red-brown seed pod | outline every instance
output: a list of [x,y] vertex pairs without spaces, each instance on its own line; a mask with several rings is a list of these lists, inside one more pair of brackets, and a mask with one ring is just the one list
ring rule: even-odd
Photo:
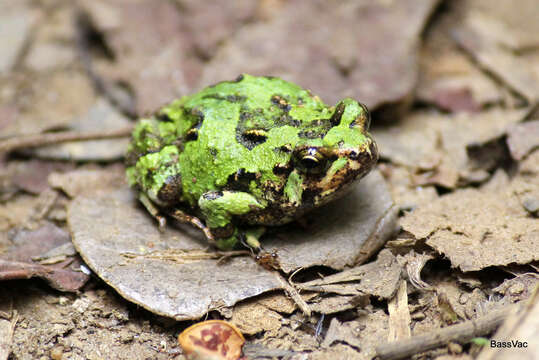
[[242,348],[245,340],[242,334],[234,325],[222,320],[211,320],[198,323],[191,326],[186,329],[179,335],[178,340],[188,360],[240,360],[242,353]]

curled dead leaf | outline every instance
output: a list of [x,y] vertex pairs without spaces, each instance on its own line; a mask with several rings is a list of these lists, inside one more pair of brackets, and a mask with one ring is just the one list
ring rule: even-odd
[[184,351],[186,356],[190,360],[238,360],[242,358],[242,348],[245,340],[242,334],[234,325],[222,320],[210,320],[195,324],[187,328],[179,335],[178,340],[180,345]]

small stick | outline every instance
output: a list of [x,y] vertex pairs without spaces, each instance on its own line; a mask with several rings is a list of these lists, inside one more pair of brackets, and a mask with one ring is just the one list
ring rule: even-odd
[[323,325],[325,318],[325,314],[322,313],[317,323],[315,330],[315,338],[319,339],[323,329]]
[[511,305],[498,310],[491,311],[490,313],[480,318],[436,330],[401,341],[383,344],[376,346],[376,352],[380,359],[398,359],[407,358],[414,354],[420,353],[435,348],[442,346],[450,342],[466,342],[475,337],[482,336],[495,330],[511,312],[516,305]]
[[[19,319],[18,311],[12,311],[11,319],[7,319],[11,323],[5,327],[4,325],[0,327],[0,359],[7,359],[9,356],[13,340],[13,334],[17,323]],[[0,319],[0,322],[2,322],[2,319]]]
[[78,132],[74,131],[70,131],[51,133],[46,133],[29,135],[17,136],[0,141],[0,153],[7,152],[23,148],[30,148],[56,144],[65,142],[76,141],[93,140],[113,138],[126,137],[130,136],[133,129],[132,125],[121,129],[109,131]]
[[393,298],[388,302],[389,322],[389,330],[388,341],[393,342],[406,339],[410,339],[411,335],[410,325],[411,319],[408,303],[407,288],[407,282],[402,279],[397,292]]
[[312,312],[309,306],[303,299],[295,288],[285,279],[281,275],[278,271],[273,271],[283,288],[289,295],[298,306],[305,316],[310,317]]

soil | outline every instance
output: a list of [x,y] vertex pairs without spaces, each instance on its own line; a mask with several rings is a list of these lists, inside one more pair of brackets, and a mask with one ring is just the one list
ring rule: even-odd
[[[159,232],[155,223],[136,202],[125,181],[123,159],[129,138],[121,137],[35,146],[30,142],[0,154],[0,359],[186,359],[177,336],[191,324],[210,319],[227,320],[245,335],[245,358],[310,359],[374,359],[386,343],[401,342],[474,320],[518,304],[529,304],[520,309],[518,324],[494,325],[482,332],[416,351],[413,359],[539,358],[537,330],[539,259],[539,8],[534,0],[492,2],[484,0],[436,1],[339,1],[251,0],[231,1],[155,0],[123,1],[19,0],[0,4],[0,143],[63,132],[121,131],[173,99],[242,73],[278,76],[302,85],[332,104],[346,96],[365,102],[373,114],[371,130],[381,152],[377,168],[349,197],[269,235],[265,246],[275,255],[271,266],[263,266],[244,253],[223,257],[207,247],[198,231],[179,227]],[[527,342],[527,348],[503,350],[489,347],[490,339]]]

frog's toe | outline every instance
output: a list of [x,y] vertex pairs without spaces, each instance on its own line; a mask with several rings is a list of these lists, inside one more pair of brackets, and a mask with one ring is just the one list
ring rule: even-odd
[[261,226],[257,227],[251,228],[245,231],[245,238],[244,245],[252,249],[256,252],[258,253],[262,248],[262,247],[259,240],[261,236],[265,233],[266,229],[265,227]]

